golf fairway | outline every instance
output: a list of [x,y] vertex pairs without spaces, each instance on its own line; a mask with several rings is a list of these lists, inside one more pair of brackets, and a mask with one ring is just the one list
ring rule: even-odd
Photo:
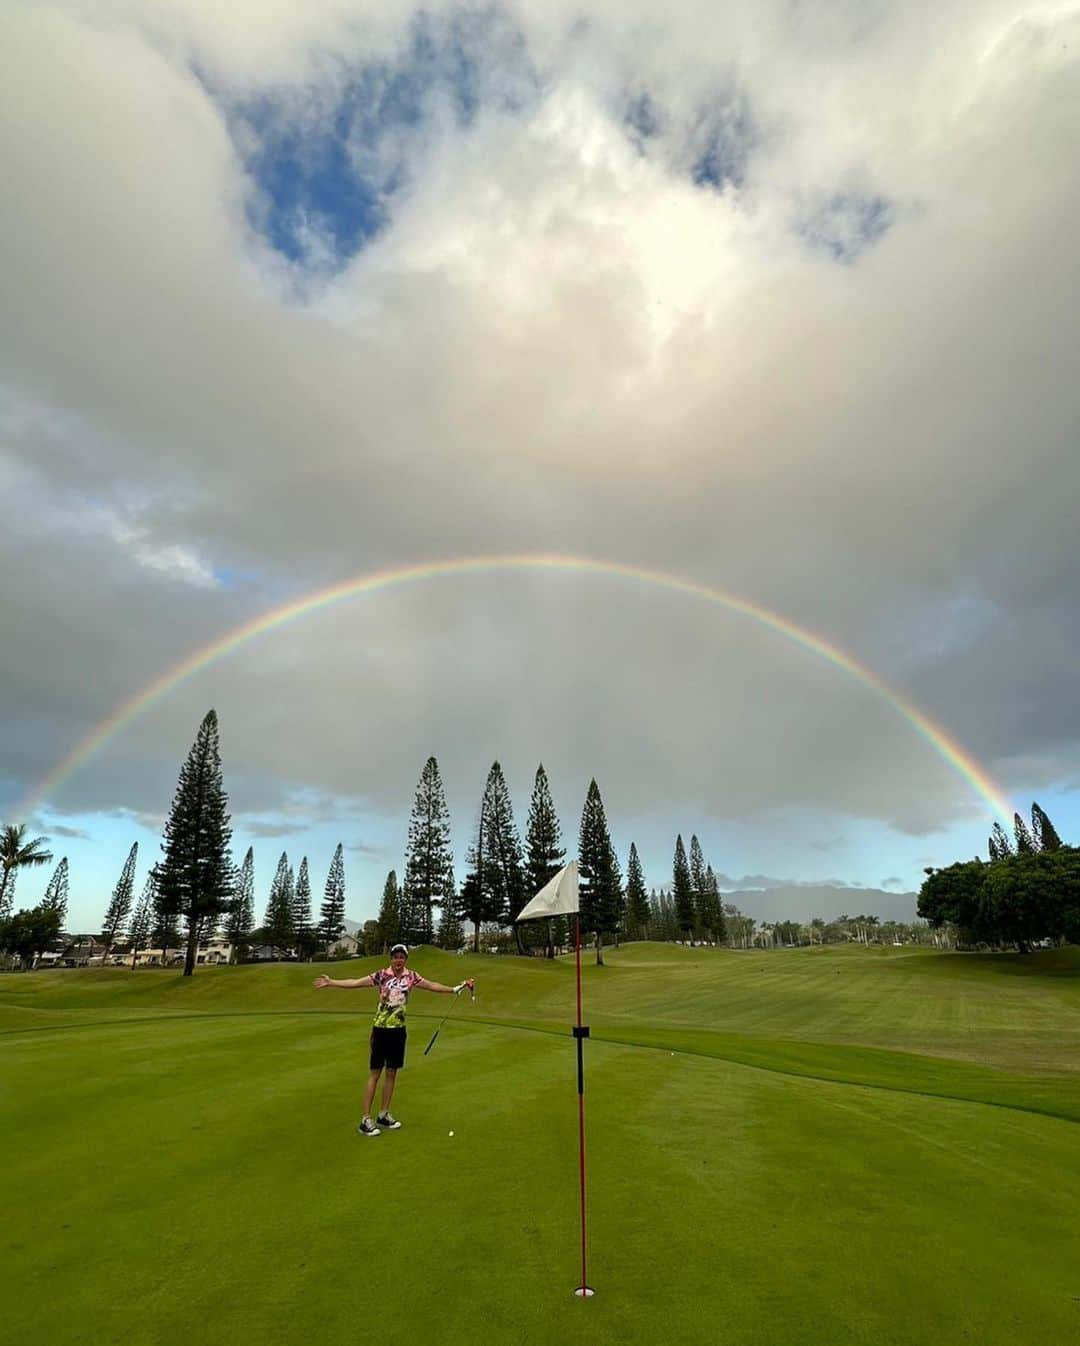
[[[477,976],[478,1003],[460,1005],[426,1059],[421,1051],[446,1008],[440,997],[413,994],[409,1056],[392,1105],[403,1129],[368,1140],[355,1134],[373,992],[312,991],[321,964],[199,970],[193,979],[154,970],[45,973],[0,978],[0,1075],[8,1216],[0,1243],[8,1288],[0,1341],[45,1343],[340,1342],[404,1331],[429,1343],[823,1343],[1027,1345],[1080,1342],[1080,950],[993,957],[850,948],[745,953],[640,945],[606,951],[606,968],[586,967],[586,1095],[591,1302],[572,1297],[579,1275],[576,1064],[572,1038],[573,968],[565,962],[415,953],[409,963],[434,980]],[[331,966],[331,976],[362,976],[376,959]]]

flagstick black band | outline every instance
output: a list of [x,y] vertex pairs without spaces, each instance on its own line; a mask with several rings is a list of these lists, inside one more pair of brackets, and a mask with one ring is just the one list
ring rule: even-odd
[[572,1026],[572,1033],[576,1040],[577,1050],[578,1090],[579,1096],[584,1094],[583,1046],[584,1039],[590,1036],[588,1026]]

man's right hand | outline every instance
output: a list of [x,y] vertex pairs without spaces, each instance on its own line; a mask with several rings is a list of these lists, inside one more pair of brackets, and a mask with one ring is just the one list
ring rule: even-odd
[[327,975],[323,974],[314,980],[313,985],[314,989],[324,989],[331,985],[331,980]]

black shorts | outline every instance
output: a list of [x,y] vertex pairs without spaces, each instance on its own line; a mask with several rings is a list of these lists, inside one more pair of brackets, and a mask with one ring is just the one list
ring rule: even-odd
[[370,1047],[370,1070],[384,1069],[396,1070],[404,1066],[406,1039],[406,1030],[403,1026],[399,1028],[385,1027],[373,1027],[371,1032]]

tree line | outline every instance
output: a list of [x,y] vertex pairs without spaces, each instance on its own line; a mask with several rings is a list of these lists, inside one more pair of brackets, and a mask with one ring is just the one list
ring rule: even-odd
[[[131,847],[105,914],[101,935],[103,961],[122,940],[134,958],[141,947],[185,948],[184,975],[193,973],[199,945],[219,934],[240,954],[258,943],[301,958],[330,950],[345,930],[345,879],[342,846],[338,844],[327,877],[319,919],[313,918],[310,870],[306,855],[295,870],[284,852],[278,861],[262,926],[255,925],[253,850],[236,866],[230,853],[231,823],[222,773],[218,719],[213,709],[205,717],[181,770],[165,825],[160,858],[151,869],[137,902],[133,894],[138,842]],[[518,927],[515,916],[566,862],[566,849],[544,766],[537,768],[523,843],[504,773],[496,760],[488,773],[460,887],[456,884],[449,812],[436,758],[424,764],[411,813],[401,883],[395,870],[387,875],[377,920],[367,926],[367,942],[385,949],[397,940],[459,948],[470,930],[473,949],[479,949],[482,927],[510,931],[517,952],[553,954],[568,943],[571,931],[565,917]],[[687,941],[723,942],[726,924],[715,876],[693,836],[688,857],[681,836],[676,839],[671,896],[647,892],[636,845],[630,845],[625,876],[612,843],[599,786],[590,781],[577,834],[582,926],[601,960],[604,939],[639,938],[670,928]],[[67,913],[68,861],[62,858],[41,905],[9,916],[16,873],[52,860],[42,837],[28,841],[24,827],[6,829],[0,895],[0,947],[26,961],[53,945]]]
[[[315,918],[308,857],[295,869],[284,851],[278,860],[262,925],[256,925],[253,849],[236,866],[230,851],[232,833],[221,763],[218,719],[213,709],[207,713],[181,769],[161,844],[161,857],[149,872],[138,901],[133,896],[138,843],[132,845],[110,900],[101,928],[102,960],[122,944],[135,960],[140,948],[184,948],[184,975],[193,974],[199,946],[219,935],[241,960],[253,946],[267,945],[279,956],[328,956],[345,932],[345,876],[342,844],[338,843],[327,874],[319,916]],[[479,950],[483,931],[495,946],[551,956],[569,945],[573,932],[566,917],[518,926],[516,915],[565,863],[566,849],[544,766],[537,767],[523,840],[518,830],[510,792],[498,760],[489,769],[466,854],[464,881],[456,883],[449,812],[437,761],[432,755],[423,767],[411,812],[401,881],[395,868],[386,875],[378,916],[361,933],[361,952],[378,953],[397,941]],[[924,931],[894,924],[884,931],[875,917],[842,917],[835,921],[757,923],[724,899],[697,837],[675,839],[670,885],[648,890],[636,844],[631,842],[624,871],[614,847],[596,779],[588,787],[578,830],[581,930],[602,963],[604,941],[650,939],[751,947],[816,943],[920,940]],[[1030,831],[1018,816],[1015,846],[997,823],[991,841],[989,866],[978,860],[927,874],[918,909],[935,931],[944,926],[983,940],[1013,928],[1006,913],[1019,904],[1028,912],[1023,938],[1030,945],[1035,927],[1065,938],[1075,925],[1034,920],[1033,911],[1050,912],[1055,903],[1042,890],[1057,889],[1077,853],[1062,845],[1047,817],[1035,804]],[[69,878],[67,857],[61,860],[38,907],[10,914],[17,872],[52,861],[43,838],[28,839],[25,827],[6,827],[0,835],[0,949],[27,965],[56,942],[66,914]]]
[[1030,827],[1019,813],[1014,814],[1014,833],[1012,839],[998,821],[989,837],[987,861],[979,857],[942,868],[928,868],[918,899],[918,912],[933,928],[948,930],[957,944],[965,946],[1013,947],[1023,953],[1040,943],[1080,942],[1080,849],[1064,844],[1046,814],[1036,802],[1032,804]]
[[[132,845],[106,910],[100,936],[103,962],[121,941],[134,961],[145,948],[184,948],[184,975],[193,973],[199,946],[219,936],[241,957],[256,942],[303,957],[331,947],[345,930],[345,878],[342,846],[338,843],[327,876],[319,919],[314,921],[308,859],[303,857],[296,875],[283,854],[273,881],[263,927],[254,926],[254,855],[251,847],[238,867],[229,850],[232,834],[222,774],[218,719],[213,709],[205,717],[180,772],[173,802],[165,823],[160,860],[151,868],[137,902],[133,895],[138,843]],[[25,826],[5,828],[0,837],[0,951],[19,959],[24,966],[55,944],[66,917],[69,887],[68,860],[62,857],[39,906],[10,915],[17,871],[52,861],[42,838],[27,840]]]
[[[433,943],[457,949],[467,937],[478,952],[482,930],[506,932],[501,943],[525,955],[541,951],[550,957],[570,943],[570,921],[563,916],[518,926],[516,919],[524,905],[554,877],[566,862],[566,849],[543,763],[536,769],[523,840],[517,826],[510,793],[500,762],[494,762],[488,773],[466,855],[466,874],[458,887],[450,841],[450,820],[437,760],[431,756],[423,768],[410,819],[402,881],[393,870],[387,875],[375,929],[380,942]],[[603,940],[650,938],[659,927],[672,925],[673,937],[720,943],[725,939],[725,919],[716,878],[696,837],[692,837],[689,859],[681,835],[676,839],[671,897],[648,893],[636,844],[630,844],[625,874],[613,844],[599,787],[595,779],[589,783],[578,830],[580,927],[602,964]]]

